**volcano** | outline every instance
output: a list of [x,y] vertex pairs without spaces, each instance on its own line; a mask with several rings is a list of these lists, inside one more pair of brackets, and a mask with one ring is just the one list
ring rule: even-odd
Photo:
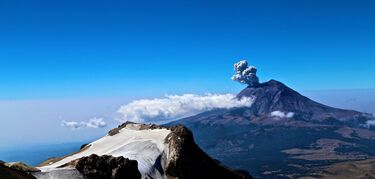
[[[375,153],[372,149],[375,145],[375,134],[374,129],[366,125],[366,121],[374,119],[371,115],[352,110],[339,109],[321,104],[306,97],[276,80],[271,80],[264,83],[253,83],[240,92],[235,98],[241,99],[245,97],[253,99],[253,104],[249,107],[243,107],[227,109],[216,109],[172,122],[166,125],[173,125],[182,124],[192,130],[197,143],[202,148],[212,157],[222,161],[225,165],[236,168],[247,169],[257,178],[287,178],[310,177],[341,176],[340,170],[330,171],[336,165],[340,166],[345,162],[363,162],[375,157]],[[358,175],[374,174],[370,170],[368,173],[364,172]]]

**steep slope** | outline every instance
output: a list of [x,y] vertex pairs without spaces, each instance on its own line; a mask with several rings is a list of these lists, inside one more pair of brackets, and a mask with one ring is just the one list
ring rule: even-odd
[[137,161],[139,170],[143,178],[181,178],[179,179],[190,178],[249,178],[251,177],[231,170],[222,166],[203,152],[195,143],[191,132],[186,128],[182,126],[170,127],[164,127],[153,125],[147,125],[128,122],[110,131],[108,135],[87,145],[80,151],[76,153],[58,160],[48,163],[44,166],[38,168],[43,171],[34,175],[40,178],[47,178],[52,175],[56,178],[65,178],[62,170],[71,174],[74,173],[75,177],[83,177],[77,175],[77,161],[85,157],[95,154],[99,156],[108,155],[115,157],[122,157]]
[[255,99],[252,107],[246,107],[227,109],[217,109],[186,118],[167,124],[172,125],[182,124],[192,130],[197,144],[212,157],[218,159],[230,167],[247,169],[257,178],[271,177],[286,178],[303,176],[320,166],[351,160],[359,160],[374,157],[375,153],[371,148],[375,146],[375,132],[366,125],[366,121],[375,119],[371,116],[356,111],[339,109],[327,106],[311,100],[277,81],[271,81],[247,87],[238,94],[236,98],[249,97]]

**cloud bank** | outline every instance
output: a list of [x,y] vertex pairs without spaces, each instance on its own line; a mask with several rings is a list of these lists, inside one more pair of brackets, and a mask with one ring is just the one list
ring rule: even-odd
[[259,79],[256,75],[257,71],[256,67],[252,66],[248,66],[248,63],[245,59],[234,64],[234,67],[235,73],[232,77],[232,80],[251,86],[255,86],[259,85]]
[[79,122],[75,121],[67,121],[63,120],[61,124],[63,127],[67,127],[74,130],[84,128],[103,128],[107,126],[107,125],[103,118],[92,118],[87,121],[83,121]]
[[274,111],[269,114],[273,117],[282,118],[292,118],[294,117],[294,113],[292,112],[286,112],[278,111]]
[[243,98],[239,100],[232,94],[221,94],[223,95],[215,94],[202,95],[188,94],[182,95],[168,95],[163,98],[149,99],[136,100],[126,105],[121,106],[118,112],[120,116],[118,120],[122,122],[129,121],[147,123],[163,123],[194,115],[205,111],[217,108],[224,108],[226,109],[236,107],[250,107],[254,100],[250,98]]

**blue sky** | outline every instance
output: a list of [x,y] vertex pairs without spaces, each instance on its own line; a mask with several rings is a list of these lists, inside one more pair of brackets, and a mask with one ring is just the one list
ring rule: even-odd
[[[71,131],[60,126],[61,120],[86,120],[92,117],[102,117],[110,120],[117,108],[133,99],[161,96],[165,94],[204,93],[236,93],[245,87],[229,79],[233,73],[233,63],[240,59],[246,58],[250,64],[258,67],[258,75],[261,81],[276,79],[299,91],[357,89],[375,89],[374,79],[375,53],[375,1],[365,0],[280,0],[250,1],[222,0],[208,1],[196,0],[182,1],[178,0],[164,1],[98,1],[66,0],[62,1],[40,0],[29,1],[11,0],[0,0],[0,119],[2,123],[0,127],[0,146],[30,142],[29,138],[48,143],[90,139],[103,135],[111,126],[118,125],[113,122],[105,129],[85,129],[81,131]],[[315,94],[315,99],[327,99]]]
[[258,67],[260,79],[264,81],[272,78],[280,80],[299,90],[375,88],[373,68],[375,64],[375,1],[307,1],[181,1],[177,0],[169,1],[84,1],[80,0],[54,1],[25,1],[13,0],[0,2],[0,99],[28,99],[124,96],[152,96],[173,93],[235,92],[241,89],[241,85],[231,82],[230,77],[233,72],[232,65],[237,59],[246,58],[252,64]]

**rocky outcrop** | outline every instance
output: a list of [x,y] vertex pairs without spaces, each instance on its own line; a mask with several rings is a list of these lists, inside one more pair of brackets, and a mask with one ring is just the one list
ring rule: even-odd
[[40,170],[36,168],[29,166],[21,162],[11,162],[7,163],[4,163],[4,165],[10,168],[23,172],[30,173],[35,172],[39,172]]
[[135,122],[132,122],[128,121],[120,125],[116,128],[110,130],[108,133],[109,136],[113,136],[119,133],[120,130],[124,128],[129,127],[129,125],[137,125],[137,129],[139,130],[154,129],[159,129],[166,128],[158,125],[152,124],[146,125],[148,124],[133,123]]
[[110,179],[140,179],[141,175],[138,169],[138,165],[137,161],[128,159],[123,157],[114,157],[106,155],[100,156],[94,154],[87,157],[84,157],[78,160],[75,168],[84,176],[89,179],[103,179],[101,178]]
[[21,171],[8,167],[5,162],[1,161],[0,162],[0,179],[35,179],[35,177],[28,173],[23,171]]
[[91,179],[102,178],[120,179],[121,178],[135,178],[133,179],[141,178],[141,175],[137,168],[138,166],[137,161],[127,159],[123,157],[115,157],[106,155],[100,156],[94,154],[87,157],[84,157],[78,160],[75,167],[78,171],[86,177]]
[[224,179],[248,179],[253,178],[246,172],[238,172],[225,167],[221,165],[218,161],[211,158],[204,152],[202,151],[194,141],[193,135],[191,131],[185,127],[181,125],[173,127],[169,127],[172,132],[167,138],[166,144],[168,142],[170,148],[169,155],[169,159],[167,164],[166,171],[167,176],[174,178],[183,179],[205,179],[209,178]]

